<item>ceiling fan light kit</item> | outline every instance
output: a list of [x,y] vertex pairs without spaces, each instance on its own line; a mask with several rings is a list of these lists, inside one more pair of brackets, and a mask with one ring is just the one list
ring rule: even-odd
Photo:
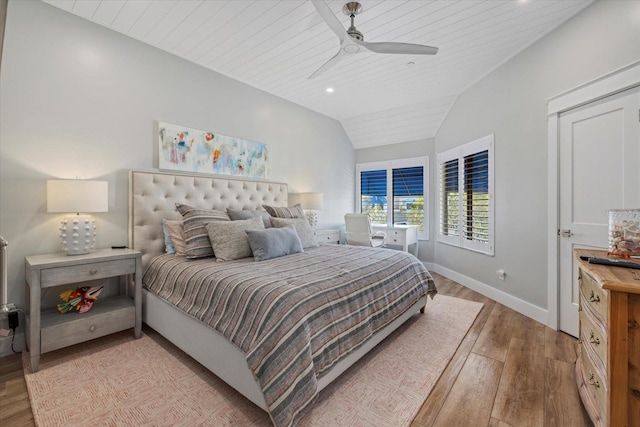
[[341,45],[339,51],[316,71],[307,78],[310,79],[317,77],[332,67],[346,55],[350,55],[358,53],[362,51],[368,51],[373,53],[402,54],[435,55],[438,51],[438,48],[430,46],[409,43],[387,42],[379,42],[373,43],[364,41],[364,36],[360,31],[356,29],[354,22],[356,16],[363,11],[362,5],[358,2],[348,2],[343,6],[342,10],[344,14],[350,17],[351,21],[350,27],[345,31],[340,22],[331,10],[324,0],[311,0],[318,13],[329,27],[339,38]]

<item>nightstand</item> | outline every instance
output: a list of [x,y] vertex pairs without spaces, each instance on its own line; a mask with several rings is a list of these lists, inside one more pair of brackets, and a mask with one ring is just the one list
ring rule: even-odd
[[341,237],[341,233],[340,229],[317,229],[315,232],[318,243],[324,243],[339,244]]
[[[27,312],[26,319],[26,341],[30,354],[31,365],[33,373],[38,370],[40,354],[134,327],[134,336],[140,339],[142,322],[141,311],[141,252],[129,249],[94,250],[88,254],[71,256],[63,253],[31,256],[25,258]],[[81,314],[74,311],[64,314],[59,313],[56,307],[41,309],[41,290],[64,285],[74,288],[82,282],[113,277],[124,277],[124,292],[114,296],[99,297],[89,312]],[[128,294],[129,276],[133,278],[133,299]]]

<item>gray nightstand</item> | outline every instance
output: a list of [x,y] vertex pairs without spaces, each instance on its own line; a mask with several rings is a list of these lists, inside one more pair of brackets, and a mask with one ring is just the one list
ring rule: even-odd
[[341,237],[341,233],[340,229],[317,229],[315,232],[317,241],[320,243],[326,243],[339,244]]
[[[69,256],[63,253],[31,256],[25,258],[27,310],[26,323],[26,342],[30,353],[31,365],[34,373],[38,370],[40,354],[134,327],[135,338],[140,338],[142,322],[141,311],[141,253],[131,249],[96,250],[86,255]],[[85,281],[115,277],[132,277],[134,285],[133,298],[127,295],[128,285],[125,280],[124,293],[119,295],[99,297],[90,311],[82,314],[75,312],[60,314],[55,307],[41,310],[41,290],[62,285],[70,285],[70,289]]]

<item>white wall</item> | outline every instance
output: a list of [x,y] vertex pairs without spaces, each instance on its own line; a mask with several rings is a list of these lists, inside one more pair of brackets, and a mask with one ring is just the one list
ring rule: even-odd
[[164,121],[269,144],[271,156],[271,180],[290,183],[290,192],[317,191],[324,193],[325,209],[319,213],[320,226],[341,225],[343,213],[353,208],[355,154],[352,145],[339,122],[183,60],[38,1],[11,1],[9,5],[0,83],[0,232],[9,242],[9,301],[24,306],[24,256],[59,251],[57,232],[59,215],[46,213],[45,181],[50,178],[71,178],[100,179],[109,181],[109,213],[95,214],[99,232],[97,248],[127,243],[127,170],[155,168],[157,160],[154,121]]
[[429,156],[429,173],[430,195],[428,199],[429,204],[428,211],[429,240],[423,240],[419,241],[419,259],[425,262],[433,262],[434,258],[434,223],[432,219],[436,213],[436,202],[433,183],[436,178],[435,171],[435,163],[434,150],[435,140],[432,138],[396,144],[392,144],[367,148],[357,149],[355,153],[357,163],[375,162],[425,156]]
[[[489,286],[491,291],[502,291],[533,306],[547,310],[547,143],[546,99],[609,72],[640,59],[640,1],[597,1],[567,23],[503,65],[460,95],[440,129],[435,139],[435,154],[491,133],[495,133],[495,207],[496,211],[495,256],[491,257],[439,243],[435,245],[435,264]],[[501,267],[507,271],[507,281],[498,280],[495,271]]]

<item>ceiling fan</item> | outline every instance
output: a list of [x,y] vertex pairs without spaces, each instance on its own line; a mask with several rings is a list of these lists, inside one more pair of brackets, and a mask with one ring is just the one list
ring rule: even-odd
[[362,12],[362,5],[358,2],[349,2],[344,5],[342,10],[344,14],[349,16],[351,20],[351,26],[345,31],[341,24],[324,0],[311,0],[318,13],[330,28],[338,37],[341,43],[338,53],[330,59],[312,74],[307,79],[315,78],[333,66],[341,59],[345,56],[352,55],[364,51],[376,53],[433,55],[438,52],[438,48],[429,46],[409,43],[387,42],[380,42],[372,43],[364,41],[363,34],[355,28],[354,22],[355,16]]

